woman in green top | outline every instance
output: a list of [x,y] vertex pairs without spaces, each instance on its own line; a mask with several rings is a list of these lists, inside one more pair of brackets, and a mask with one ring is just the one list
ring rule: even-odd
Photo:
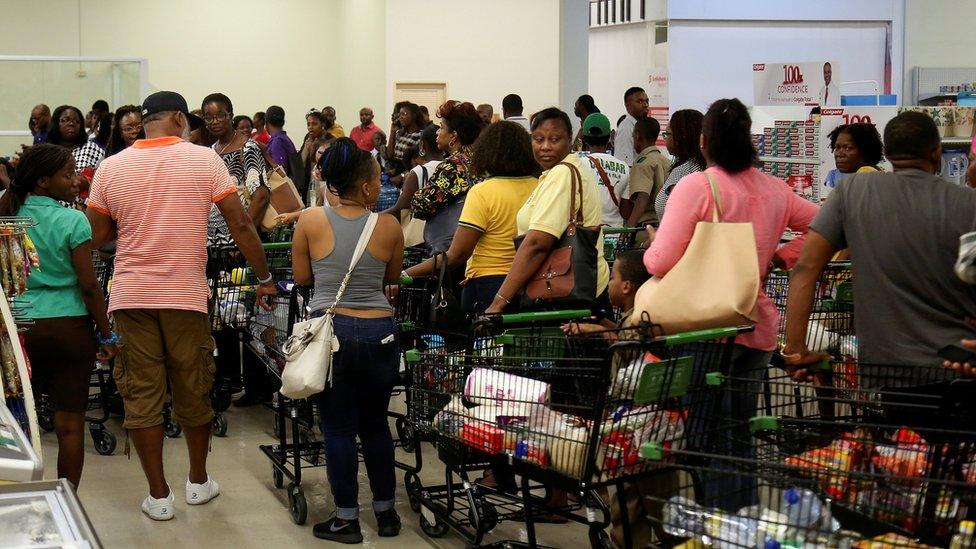
[[[34,322],[25,335],[25,348],[32,367],[32,383],[38,391],[48,395],[55,410],[54,423],[59,445],[58,476],[79,484],[84,462],[84,431],[90,375],[96,360],[110,360],[115,354],[118,337],[112,332],[106,311],[106,304],[92,265],[91,228],[83,212],[63,207],[60,202],[73,203],[79,192],[79,182],[75,173],[75,162],[69,149],[52,144],[39,144],[28,149],[21,158],[9,189],[0,199],[0,215],[29,217],[36,223],[26,231],[39,252],[40,268],[31,271],[22,299],[28,304],[25,315]],[[97,345],[91,319],[98,328]]]

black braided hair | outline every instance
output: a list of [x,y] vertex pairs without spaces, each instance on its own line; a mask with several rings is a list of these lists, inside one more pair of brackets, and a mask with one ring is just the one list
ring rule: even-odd
[[357,144],[350,138],[344,137],[335,140],[322,156],[318,164],[322,178],[327,184],[329,189],[338,196],[346,196],[356,185],[372,177],[375,162],[370,153],[359,148]]
[[18,213],[28,194],[34,191],[39,180],[44,177],[51,177],[66,166],[73,158],[71,151],[63,146],[43,143],[28,148],[22,155],[10,184],[10,188],[0,198],[0,216],[14,216]]

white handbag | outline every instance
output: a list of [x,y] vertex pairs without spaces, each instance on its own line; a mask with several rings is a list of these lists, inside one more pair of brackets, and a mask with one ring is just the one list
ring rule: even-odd
[[333,326],[334,310],[343,297],[352,273],[363,254],[374,230],[379,214],[371,213],[367,220],[350,262],[349,269],[340,285],[334,302],[323,316],[294,324],[292,335],[287,339],[281,349],[287,361],[282,373],[280,394],[292,399],[304,399],[323,391],[328,383],[331,387],[333,354],[339,350],[339,343],[334,333]]

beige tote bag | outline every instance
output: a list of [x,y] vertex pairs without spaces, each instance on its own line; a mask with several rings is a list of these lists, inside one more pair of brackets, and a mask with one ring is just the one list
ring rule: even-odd
[[724,223],[720,195],[712,175],[706,172],[714,204],[711,222],[702,221],[697,224],[691,240],[684,254],[674,267],[662,278],[651,278],[636,293],[632,323],[639,323],[645,311],[652,323],[661,325],[665,335],[697,330],[753,324],[756,319],[756,306],[760,282],[755,236],[752,223]]

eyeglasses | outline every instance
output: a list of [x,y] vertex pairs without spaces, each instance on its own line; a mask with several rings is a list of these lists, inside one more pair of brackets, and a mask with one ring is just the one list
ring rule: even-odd
[[221,112],[216,115],[203,117],[204,121],[209,124],[226,120],[229,116],[229,113],[225,112]]
[[124,132],[136,132],[141,131],[143,127],[140,123],[139,125],[125,125],[121,126],[121,130]]
[[61,124],[70,125],[80,125],[80,122],[74,117],[63,117],[59,119],[59,123]]

